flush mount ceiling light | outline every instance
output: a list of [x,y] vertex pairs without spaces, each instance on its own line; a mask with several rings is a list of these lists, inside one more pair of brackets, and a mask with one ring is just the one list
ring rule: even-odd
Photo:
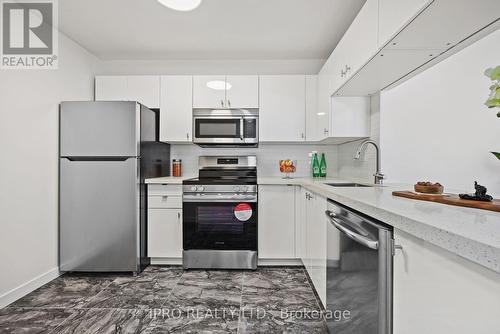
[[178,11],[190,11],[195,9],[200,5],[202,0],[158,0],[158,2],[167,7]]
[[219,80],[216,80],[212,81],[208,81],[206,84],[207,87],[216,90],[230,90],[232,86],[230,83],[223,81]]
[[320,116],[326,115],[326,113],[324,112],[318,112],[317,115]]

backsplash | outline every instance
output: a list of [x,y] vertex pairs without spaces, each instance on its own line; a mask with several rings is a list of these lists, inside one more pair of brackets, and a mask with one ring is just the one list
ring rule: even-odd
[[[373,175],[376,169],[376,152],[374,147],[370,145],[362,154],[360,160],[353,160],[358,146],[363,140],[359,140],[354,142],[338,145],[338,163],[337,176],[341,178],[352,179],[359,179],[373,182],[374,178]],[[371,139],[380,144],[380,95],[378,94],[372,96],[370,101],[371,107]]]
[[333,176],[337,168],[337,146],[333,145],[284,144],[265,144],[261,143],[258,148],[202,148],[196,145],[190,144],[183,144],[171,145],[171,159],[182,159],[183,176],[197,176],[198,172],[198,157],[202,155],[257,155],[258,176],[281,176],[278,161],[281,159],[288,159],[297,160],[297,172],[292,176],[299,177],[309,176],[310,169],[309,152],[314,151],[318,151],[318,153],[325,153],[327,161],[328,174]]

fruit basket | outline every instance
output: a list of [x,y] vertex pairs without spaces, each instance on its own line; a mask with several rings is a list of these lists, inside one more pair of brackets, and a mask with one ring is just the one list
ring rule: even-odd
[[283,178],[286,179],[290,179],[293,177],[290,175],[296,172],[296,168],[297,162],[296,160],[286,159],[284,160],[279,160],[279,166],[280,172],[284,175]]

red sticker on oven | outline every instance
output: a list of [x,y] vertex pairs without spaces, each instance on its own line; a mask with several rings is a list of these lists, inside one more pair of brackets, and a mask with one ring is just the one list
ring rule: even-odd
[[253,212],[251,207],[249,204],[245,203],[241,203],[237,205],[236,205],[234,209],[234,214],[236,218],[240,221],[248,221],[251,217]]

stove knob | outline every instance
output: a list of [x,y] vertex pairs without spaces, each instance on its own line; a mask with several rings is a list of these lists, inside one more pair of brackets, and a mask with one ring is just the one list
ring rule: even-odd
[[199,186],[197,190],[201,192],[205,190],[204,186]]
[[233,187],[234,191],[238,192],[239,190],[240,192],[240,187],[239,186],[235,186]]
[[195,186],[191,186],[190,190],[191,188],[191,192],[192,190],[193,192],[197,190],[197,187]]

